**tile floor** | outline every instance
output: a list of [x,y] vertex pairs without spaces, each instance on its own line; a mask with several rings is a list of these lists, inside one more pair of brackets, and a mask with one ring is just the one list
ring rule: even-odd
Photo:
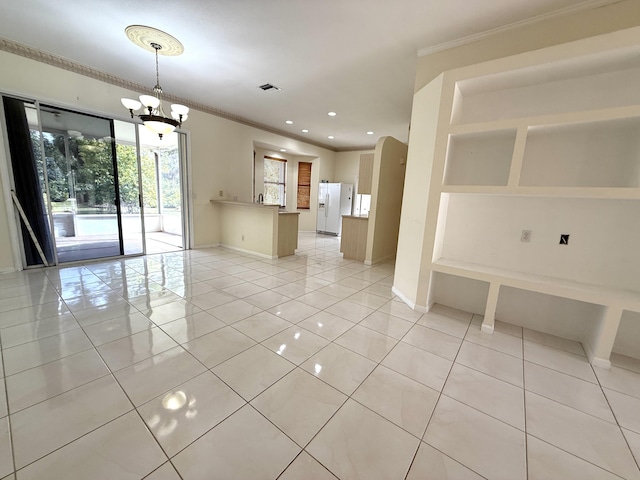
[[579,344],[498,322],[494,335],[482,333],[478,316],[440,306],[423,315],[409,309],[391,294],[393,265],[367,266],[341,259],[336,238],[302,234],[297,255],[273,261],[218,248],[181,252],[0,276],[0,390],[0,479],[336,479],[640,479],[640,362],[614,356],[615,366],[608,371],[590,367]]

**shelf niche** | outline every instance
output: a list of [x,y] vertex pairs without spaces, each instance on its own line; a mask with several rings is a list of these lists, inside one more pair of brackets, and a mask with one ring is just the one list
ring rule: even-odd
[[640,118],[621,119],[570,125],[529,127],[520,179],[520,186],[579,187],[627,187],[636,188],[640,186]]
[[640,91],[637,87],[640,82],[640,45],[633,45],[613,51],[599,52],[551,62],[541,65],[535,65],[457,81],[451,123],[457,125],[585,111],[621,107],[640,104]]
[[448,147],[444,183],[446,185],[507,186],[516,136],[516,128],[496,131],[478,133],[450,135]]

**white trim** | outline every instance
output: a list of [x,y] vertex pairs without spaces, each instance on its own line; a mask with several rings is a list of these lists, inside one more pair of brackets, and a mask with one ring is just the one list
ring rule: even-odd
[[503,25],[481,32],[420,49],[417,53],[417,57],[424,57],[439,52],[469,44],[476,42],[496,34],[525,27],[540,22],[558,17],[580,12],[605,6],[610,4],[617,3],[618,0],[588,0],[581,3],[538,15],[522,20]]
[[394,286],[392,286],[392,292],[397,296],[406,304],[413,310],[421,313],[425,313],[429,310],[423,306],[417,305],[401,292]]
[[595,355],[590,345],[584,342],[582,342],[583,347],[592,366],[596,366],[605,369],[610,369],[611,365],[611,360],[604,358],[595,356]]
[[233,246],[220,243],[219,245],[220,247],[248,254],[257,256],[262,258],[273,259],[277,259],[278,257],[277,255],[273,256],[257,252],[254,251]]
[[396,253],[393,253],[379,259],[376,259],[375,263],[371,262],[373,261],[366,260],[363,262],[367,265],[377,265],[385,263],[392,259],[396,258]]
[[606,369],[610,369],[611,365],[610,361],[606,359],[598,357],[592,357],[591,362],[592,366],[600,367],[601,368]]
[[213,244],[197,245],[192,248],[195,250],[210,248],[214,248],[219,247],[222,245],[219,243],[211,243]]

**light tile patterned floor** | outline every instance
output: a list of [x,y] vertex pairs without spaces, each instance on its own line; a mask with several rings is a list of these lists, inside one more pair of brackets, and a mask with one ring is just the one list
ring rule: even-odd
[[0,275],[0,479],[302,479],[509,479],[640,479],[640,361],[614,355],[611,371],[590,367],[580,344],[499,322],[493,335],[480,332],[481,317],[438,305],[426,315],[411,310],[392,295],[393,264],[369,266],[341,259],[336,238],[302,234],[296,256],[271,261],[219,248],[160,254],[139,258]]

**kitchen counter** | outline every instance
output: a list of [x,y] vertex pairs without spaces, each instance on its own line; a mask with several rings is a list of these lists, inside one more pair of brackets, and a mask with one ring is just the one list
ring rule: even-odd
[[219,210],[220,228],[220,245],[232,249],[251,253],[270,258],[277,258],[294,254],[297,247],[299,212],[293,212],[279,211],[279,205],[268,205],[244,202],[217,200],[210,201]]

